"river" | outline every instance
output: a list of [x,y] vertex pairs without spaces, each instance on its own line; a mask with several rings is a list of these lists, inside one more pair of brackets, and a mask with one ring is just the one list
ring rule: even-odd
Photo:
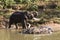
[[40,36],[39,35],[31,34],[23,34],[18,32],[20,31],[13,29],[0,29],[0,40],[39,40],[40,38]]

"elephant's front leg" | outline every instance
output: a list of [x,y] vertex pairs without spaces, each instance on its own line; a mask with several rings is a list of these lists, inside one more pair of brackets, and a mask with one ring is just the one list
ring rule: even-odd
[[15,23],[16,29],[18,29],[17,23]]
[[25,29],[27,28],[27,24],[26,20],[22,20],[21,22],[22,24],[22,28]]

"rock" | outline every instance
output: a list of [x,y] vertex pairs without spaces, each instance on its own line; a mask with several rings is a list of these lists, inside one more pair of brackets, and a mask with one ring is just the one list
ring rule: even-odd
[[27,34],[51,34],[53,31],[51,27],[45,26],[41,26],[39,27],[31,27],[22,31],[22,33]]

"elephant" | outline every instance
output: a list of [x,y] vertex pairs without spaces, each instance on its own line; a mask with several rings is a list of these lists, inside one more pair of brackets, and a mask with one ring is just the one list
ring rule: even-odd
[[16,28],[17,29],[18,29],[17,24],[17,23],[21,23],[22,24],[22,28],[25,29],[29,26],[27,26],[28,20],[32,19],[37,16],[37,13],[35,12],[31,13],[26,11],[24,12],[17,11],[13,13],[12,14],[9,19],[9,27],[7,28],[11,28],[11,25],[14,24],[15,24]]

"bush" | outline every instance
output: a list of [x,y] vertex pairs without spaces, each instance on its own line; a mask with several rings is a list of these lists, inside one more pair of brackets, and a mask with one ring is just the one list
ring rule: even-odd
[[9,19],[10,15],[4,15],[3,14],[4,18]]
[[13,0],[1,0],[2,4],[3,2],[3,7],[4,9],[8,7],[6,6],[10,6],[15,4],[15,1]]
[[17,3],[15,4],[26,4],[32,1],[30,0],[13,0]]
[[0,15],[3,15],[5,13],[1,12],[0,11]]
[[38,6],[34,4],[32,4],[32,6],[31,4],[27,10],[31,11],[35,11],[33,10],[37,11],[38,10]]
[[60,24],[60,18],[56,18],[52,21],[54,21],[54,23],[56,23]]
[[3,7],[4,6],[0,5],[0,9],[3,9]]

